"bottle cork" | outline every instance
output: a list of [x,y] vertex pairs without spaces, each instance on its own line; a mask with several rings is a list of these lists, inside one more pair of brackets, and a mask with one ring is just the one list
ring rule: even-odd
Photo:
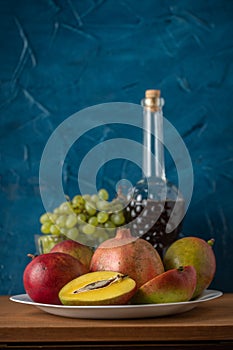
[[150,90],[146,90],[145,95],[146,98],[160,98],[160,90],[148,89]]
[[147,108],[148,108],[152,111],[157,111],[159,110],[161,106],[160,91],[161,90],[149,89],[145,91],[145,97],[142,101],[142,105]]

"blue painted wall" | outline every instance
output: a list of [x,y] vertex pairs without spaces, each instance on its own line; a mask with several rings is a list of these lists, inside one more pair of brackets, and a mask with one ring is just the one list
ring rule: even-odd
[[[91,105],[115,101],[139,103],[146,88],[160,88],[166,101],[164,112],[167,118],[177,129],[183,138],[191,155],[194,171],[194,194],[186,217],[183,231],[185,235],[196,235],[207,239],[213,236],[216,240],[217,271],[212,288],[233,292],[233,267],[232,260],[233,238],[233,206],[232,202],[233,170],[232,138],[233,134],[233,0],[183,0],[179,1],[157,0],[97,0],[0,0],[0,166],[0,294],[14,294],[23,292],[22,275],[25,266],[28,262],[27,253],[34,252],[34,234],[39,232],[38,218],[44,210],[40,197],[38,175],[42,151],[51,133],[64,120],[73,113]],[[72,175],[72,162],[76,163],[74,154],[67,161],[65,186],[69,187],[69,179]],[[174,178],[174,168],[168,159],[167,170],[168,178]],[[111,174],[106,169],[103,180],[107,182]],[[95,139],[97,135],[92,135],[85,144]],[[111,128],[104,131],[109,135],[114,132]]]

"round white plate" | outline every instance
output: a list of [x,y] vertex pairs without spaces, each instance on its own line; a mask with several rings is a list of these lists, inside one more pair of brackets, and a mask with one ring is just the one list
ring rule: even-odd
[[205,290],[200,297],[192,301],[174,303],[154,304],[132,305],[88,306],[70,306],[46,304],[33,302],[27,294],[22,294],[9,297],[12,301],[29,305],[35,306],[48,313],[65,317],[75,318],[96,319],[127,319],[144,318],[171,315],[186,312],[196,307],[200,303],[208,301],[219,297],[223,294],[221,291],[213,290]]

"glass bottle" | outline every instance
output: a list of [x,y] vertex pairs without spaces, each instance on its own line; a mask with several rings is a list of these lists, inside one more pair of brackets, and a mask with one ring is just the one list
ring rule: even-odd
[[128,195],[125,213],[127,222],[132,232],[135,236],[139,236],[151,243],[161,256],[163,256],[165,249],[173,242],[177,239],[181,229],[182,221],[184,214],[184,200],[176,187],[166,180],[164,156],[163,133],[163,113],[162,108],[164,104],[164,100],[160,97],[160,90],[146,90],[145,97],[142,101],[143,111],[143,161],[142,165],[143,175],[142,179],[138,182]]

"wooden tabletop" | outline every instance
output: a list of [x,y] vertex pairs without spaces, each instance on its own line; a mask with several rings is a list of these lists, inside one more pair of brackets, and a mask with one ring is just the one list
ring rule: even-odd
[[172,341],[206,341],[210,340],[215,341],[220,340],[229,341],[233,341],[233,294],[227,293],[216,299],[201,303],[193,310],[177,315],[147,319],[117,320],[99,320],[77,319],[66,318],[48,314],[31,305],[19,304],[9,300],[9,296],[0,296],[0,343],[19,342],[68,342],[103,341],[101,342],[114,341],[157,341]]

